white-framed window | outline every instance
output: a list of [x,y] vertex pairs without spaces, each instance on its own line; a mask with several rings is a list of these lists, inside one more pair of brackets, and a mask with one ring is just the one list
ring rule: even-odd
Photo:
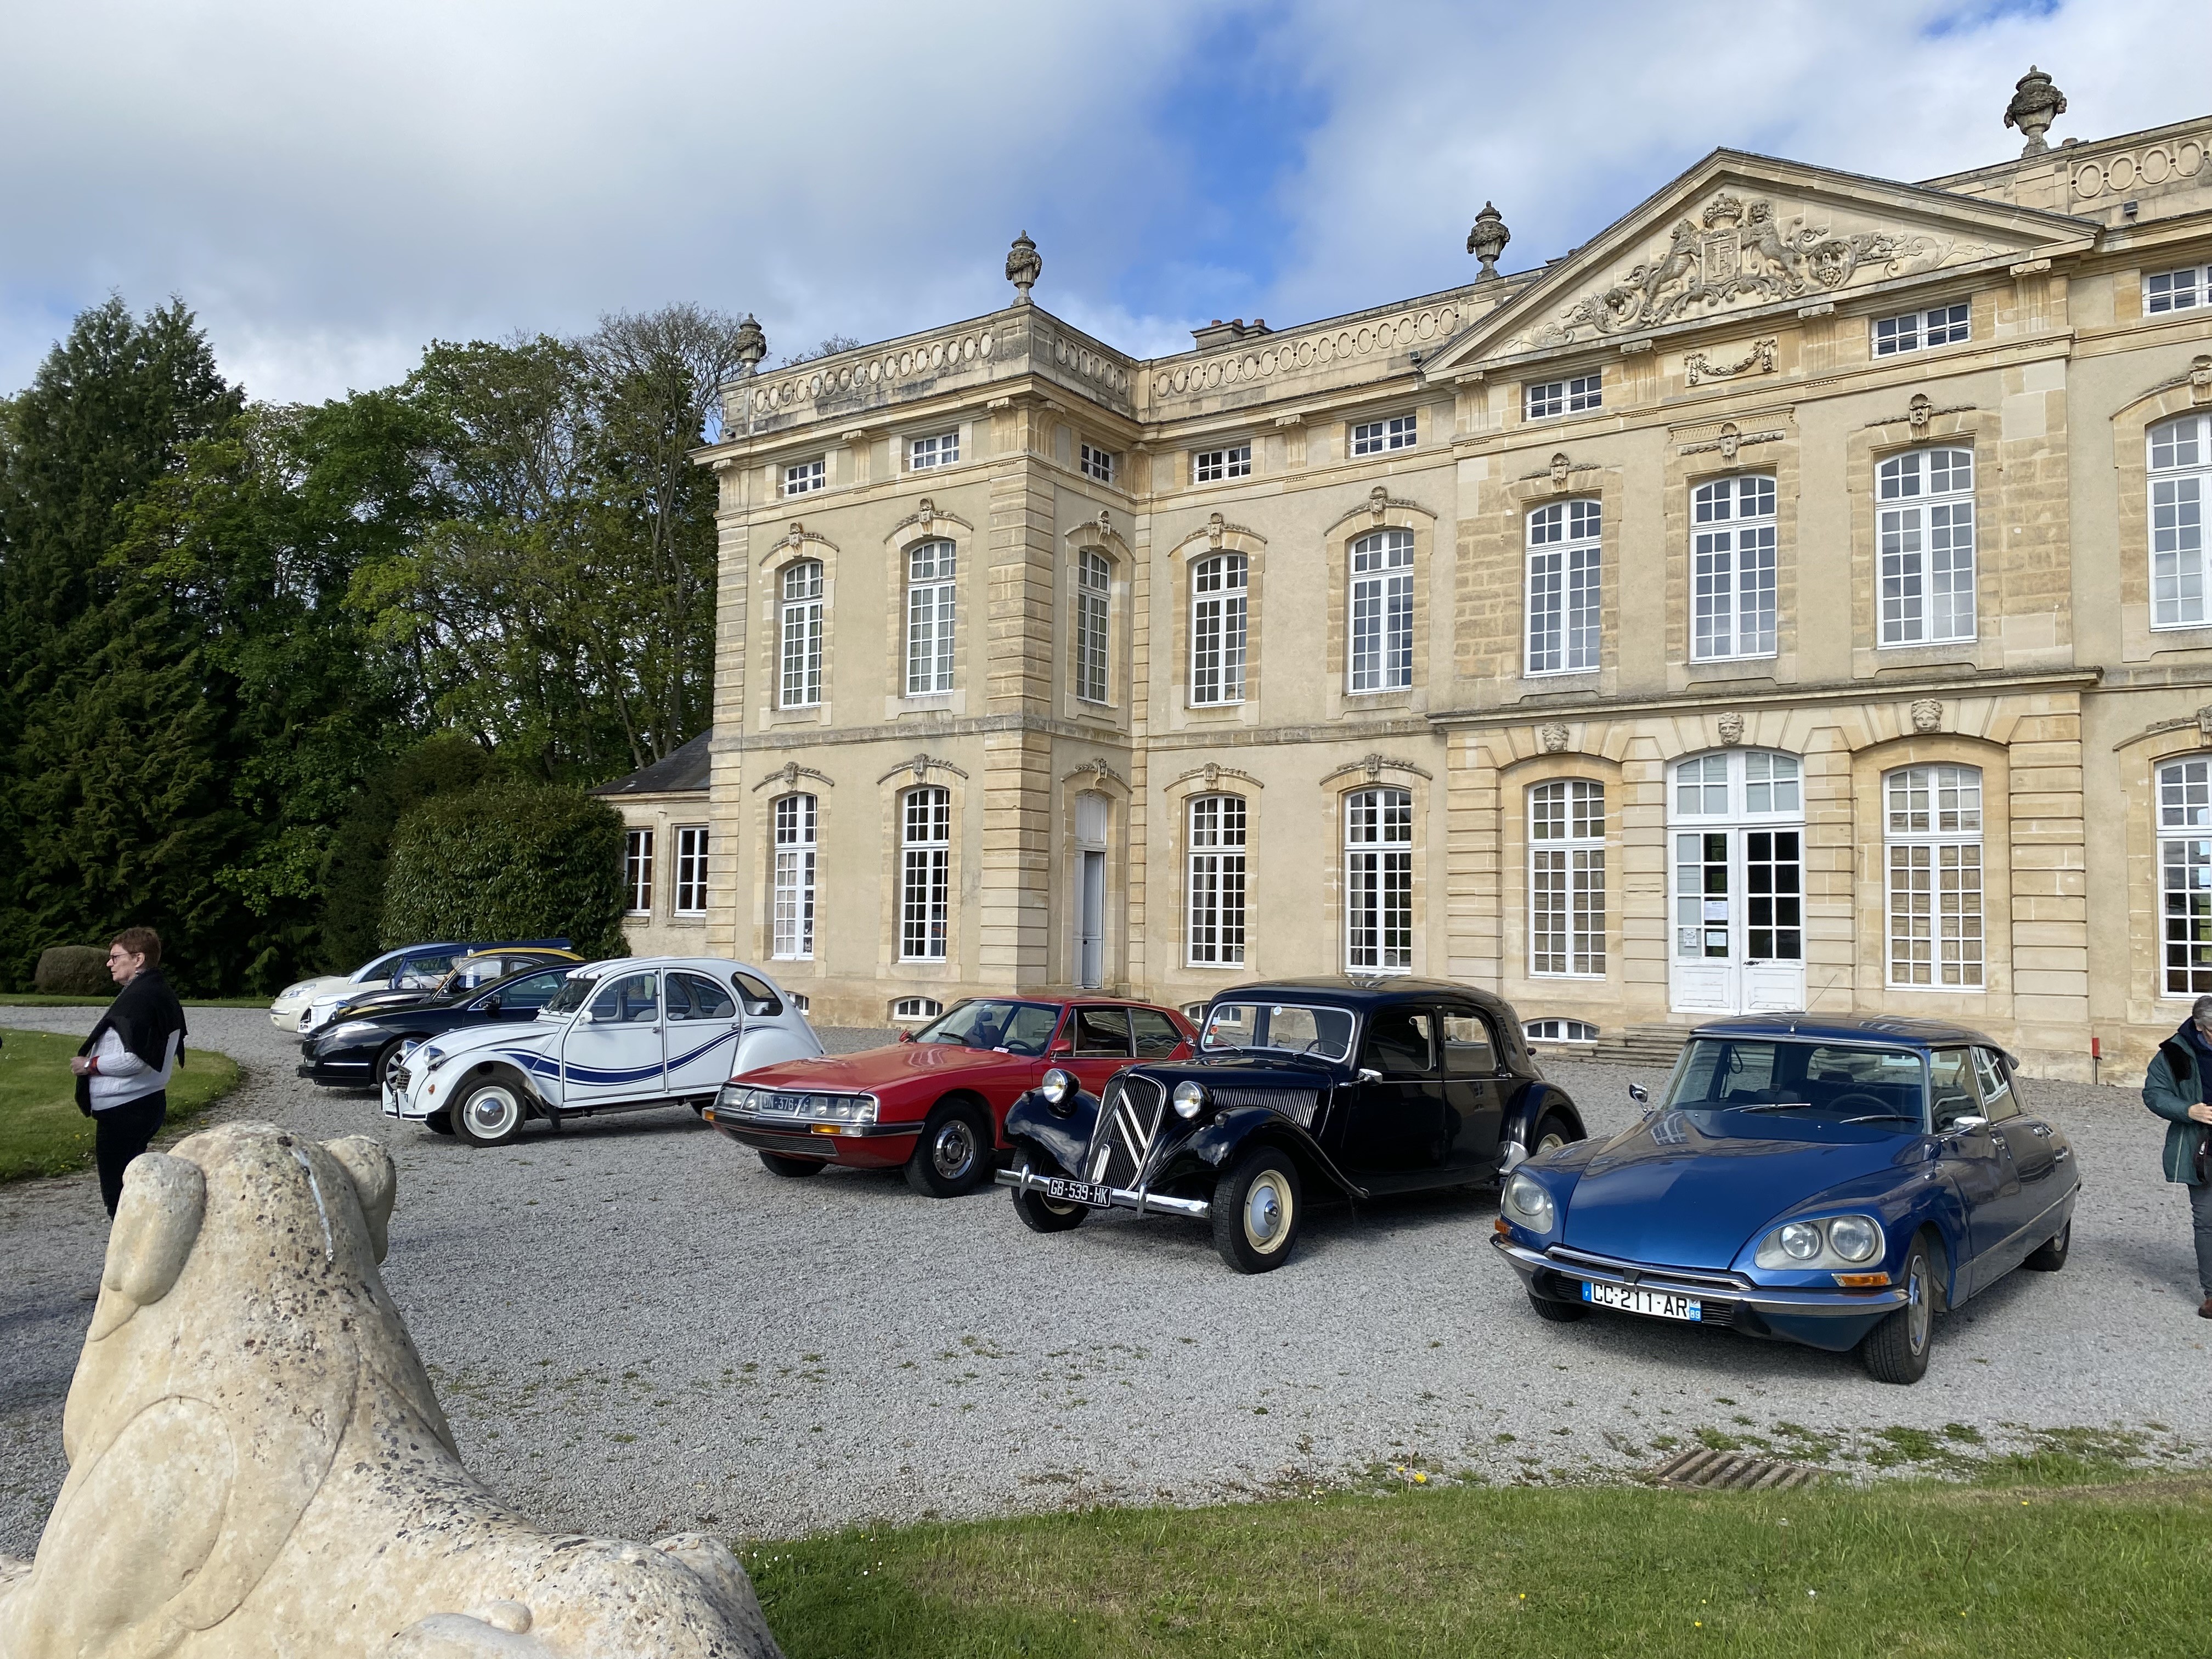
[[2197,758],[2164,763],[2157,769],[2162,964],[2159,994],[2172,997],[2193,997],[2212,992],[2212,760]]
[[1084,475],[1095,480],[1110,484],[1115,481],[1116,456],[1113,452],[1097,447],[1085,441],[1079,444],[1079,468]]
[[1969,303],[1962,301],[1876,319],[1872,322],[1872,348],[1874,356],[1881,357],[1969,340]]
[[950,692],[954,689],[957,550],[951,541],[932,540],[914,544],[908,552],[906,696],[914,696]]
[[1346,796],[1346,959],[1348,970],[1371,973],[1406,972],[1412,967],[1412,798],[1409,790],[1378,787],[1352,792]]
[[2152,426],[2147,434],[2150,532],[2149,544],[2153,628],[2203,627],[2207,622],[2204,503],[2212,489],[2212,416],[2194,412]]
[[772,956],[779,959],[803,960],[813,957],[816,897],[817,798],[809,793],[782,796],[774,803]]
[[1691,566],[1692,623],[1692,656],[1699,660],[1771,656],[1777,652],[1777,562],[1776,485],[1771,475],[1747,475],[1708,482],[1693,490]]
[[1355,456],[1384,453],[1417,445],[1417,416],[1411,413],[1352,425],[1351,438],[1351,453]]
[[1188,806],[1189,842],[1188,864],[1189,921],[1186,964],[1196,967],[1242,966],[1245,961],[1247,802],[1236,795],[1203,795],[1191,800]]
[[1972,452],[1961,448],[1926,448],[1893,456],[1877,466],[1880,645],[1903,646],[1971,640],[1976,636],[1974,473]]
[[825,487],[825,462],[822,457],[785,465],[783,471],[782,495],[790,497],[821,490]]
[[1599,409],[1602,406],[1602,374],[1598,371],[1586,375],[1527,385],[1524,389],[1525,418],[1533,420]]
[[908,791],[902,798],[901,960],[939,962],[946,958],[949,915],[950,793],[943,787],[926,787]]
[[1595,1024],[1577,1019],[1550,1018],[1525,1021],[1522,1029],[1524,1036],[1528,1041],[1557,1043],[1594,1044],[1599,1040],[1600,1030]]
[[779,706],[787,708],[818,705],[821,702],[825,613],[823,567],[817,561],[802,561],[786,568],[780,580],[781,680]]
[[1529,878],[1529,972],[1534,975],[1601,977],[1606,973],[1604,793],[1601,783],[1581,780],[1559,780],[1533,786],[1528,792],[1530,853]]
[[706,826],[689,826],[678,828],[678,851],[673,910],[678,916],[703,915],[707,911],[709,833]]
[[1410,530],[1391,528],[1358,538],[1350,547],[1348,681],[1352,693],[1366,693],[1406,688],[1413,683],[1413,536]]
[[648,828],[633,828],[626,830],[624,872],[626,901],[625,914],[645,916],[652,912],[654,885],[654,831]]
[[1243,700],[1247,646],[1248,562],[1243,554],[1223,553],[1197,562],[1192,568],[1192,603],[1190,699],[1194,705],[1237,703]]
[[1193,483],[1203,483],[1249,477],[1252,471],[1250,443],[1193,453]]
[[1978,769],[1947,763],[1901,768],[1884,776],[1889,984],[1906,988],[1978,989],[1984,984],[1984,939],[1982,851],[1982,775]]
[[890,1017],[896,1024],[919,1024],[938,1018],[943,1012],[943,1005],[935,999],[926,997],[909,997],[896,1000],[891,1006]]
[[933,470],[957,463],[960,459],[959,434],[957,428],[951,432],[910,440],[908,471]]
[[786,1002],[803,1016],[811,1014],[811,999],[803,994],[787,991],[783,994]]
[[2198,265],[2147,275],[2143,281],[2143,310],[2148,314],[2195,309],[2212,302],[2212,265]]
[[1103,552],[1086,549],[1079,555],[1075,601],[1074,656],[1075,694],[1081,700],[1101,704],[1108,702],[1111,583],[1111,562]]
[[1588,671],[1600,666],[1601,506],[1597,500],[1580,499],[1543,507],[1530,514],[1528,521],[1527,639],[1526,672],[1532,675]]

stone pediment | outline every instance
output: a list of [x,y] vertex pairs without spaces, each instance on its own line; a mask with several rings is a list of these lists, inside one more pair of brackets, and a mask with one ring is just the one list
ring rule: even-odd
[[2093,241],[2098,227],[2082,220],[1723,151],[1716,154],[1559,264],[1429,367],[1432,374],[1474,362],[1633,337],[1777,306],[1806,307],[1891,282],[2047,254]]

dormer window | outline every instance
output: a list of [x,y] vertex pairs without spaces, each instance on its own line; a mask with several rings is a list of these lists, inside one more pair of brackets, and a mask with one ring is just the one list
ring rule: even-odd
[[1587,375],[1528,385],[1525,390],[1525,418],[1534,420],[1600,409],[1602,402],[1602,373],[1593,373]]
[[825,488],[825,464],[822,458],[787,465],[783,471],[782,495],[788,497],[819,491]]
[[1250,444],[1244,444],[1193,453],[1193,478],[1195,484],[1250,477],[1252,471]]
[[1087,441],[1079,445],[1079,468],[1085,476],[1099,482],[1110,484],[1115,481],[1116,456],[1111,452],[1095,447]]
[[1409,414],[1376,422],[1355,424],[1352,432],[1351,453],[1355,456],[1370,454],[1413,447],[1417,443],[1417,420],[1415,415]]
[[1873,325],[1873,351],[1876,358],[1969,340],[1969,303],[1959,302],[1927,310],[1876,319]]
[[909,453],[909,471],[932,470],[957,463],[960,458],[958,431],[911,440]]

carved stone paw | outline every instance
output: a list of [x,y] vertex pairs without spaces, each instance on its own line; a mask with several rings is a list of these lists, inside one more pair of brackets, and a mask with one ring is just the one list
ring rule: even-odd
[[421,1620],[394,1636],[386,1650],[390,1659],[555,1659],[555,1651],[530,1633],[533,1621],[529,1607],[515,1601],[499,1601],[471,1614],[440,1613]]

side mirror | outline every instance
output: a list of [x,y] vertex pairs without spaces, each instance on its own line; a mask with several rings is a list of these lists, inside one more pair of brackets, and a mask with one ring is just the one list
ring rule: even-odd
[[912,1043],[916,1040],[914,1031],[910,1029],[902,1029],[898,1034],[896,1041],[900,1043]]
[[496,1013],[502,1010],[502,1001],[499,996],[495,995],[488,999],[484,1006],[486,1012]]
[[1071,1055],[1073,1052],[1073,1045],[1071,1039],[1060,1039],[1052,1042],[1048,1047],[1047,1053],[1048,1059]]
[[1382,1073],[1372,1068],[1362,1067],[1356,1072],[1357,1079],[1362,1083],[1376,1083],[1382,1080]]
[[1979,1128],[1986,1126],[1988,1120],[1985,1116],[1972,1115],[1964,1115],[1950,1120],[1945,1129],[1945,1133],[1950,1133]]
[[1650,1097],[1648,1090],[1639,1084],[1631,1083],[1628,1086],[1628,1092],[1632,1101],[1641,1106],[1648,1107],[1650,1103]]

